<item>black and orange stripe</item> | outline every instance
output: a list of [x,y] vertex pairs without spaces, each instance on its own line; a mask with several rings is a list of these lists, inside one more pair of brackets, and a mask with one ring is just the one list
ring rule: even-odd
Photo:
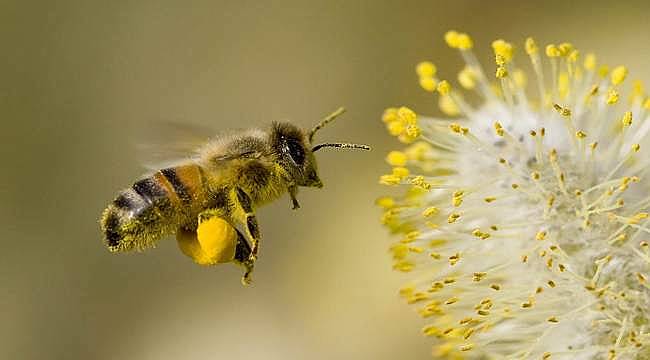
[[123,190],[104,212],[101,221],[101,226],[107,246],[114,252],[134,249],[142,249],[150,246],[162,237],[172,234],[180,226],[191,219],[196,218],[196,213],[202,208],[206,193],[202,169],[196,165],[185,165],[160,170],[148,177],[140,180],[133,184],[131,188]]

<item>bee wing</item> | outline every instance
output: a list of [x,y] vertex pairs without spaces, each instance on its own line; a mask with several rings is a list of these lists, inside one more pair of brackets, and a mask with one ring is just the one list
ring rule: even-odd
[[208,142],[212,138],[216,132],[212,129],[203,126],[181,122],[168,121],[151,124],[138,131],[137,139],[135,142],[139,161],[148,171],[175,166],[184,163],[196,157],[198,149]]

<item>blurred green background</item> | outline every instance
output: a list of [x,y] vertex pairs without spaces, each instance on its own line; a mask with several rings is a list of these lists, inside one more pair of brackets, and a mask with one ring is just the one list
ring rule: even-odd
[[[416,62],[428,58],[438,63],[442,77],[454,78],[461,65],[458,54],[445,46],[441,36],[450,28],[472,33],[480,59],[491,68],[490,41],[501,36],[520,45],[528,34],[535,36],[539,43],[571,41],[580,49],[596,51],[605,62],[629,65],[632,78],[649,79],[648,2],[624,2],[510,1],[321,1],[3,1],[0,5],[0,105],[2,170],[0,178],[0,239],[0,359],[366,359],[429,358],[429,342],[418,333],[422,322],[396,295],[402,276],[392,272],[387,247],[391,239],[380,226],[373,200],[383,192],[376,179],[386,168],[382,157],[398,143],[386,135],[379,117],[386,106],[405,104],[422,113],[437,114],[435,99],[418,88],[413,69]],[[101,243],[97,218],[119,189],[129,186],[141,173],[131,135],[146,124],[174,120],[222,129],[251,127],[286,118],[307,127],[342,104],[349,112],[339,121],[319,134],[321,140],[346,140],[373,144],[373,153],[324,151],[317,155],[325,189],[301,191],[302,210],[292,211],[286,197],[258,212],[264,241],[252,288],[239,285],[241,270],[231,265],[202,269],[180,253],[174,241],[162,241],[157,249],[142,254],[110,255]]]

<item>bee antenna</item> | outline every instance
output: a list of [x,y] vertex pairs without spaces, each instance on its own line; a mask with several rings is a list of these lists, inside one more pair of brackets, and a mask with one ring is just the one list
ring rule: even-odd
[[312,149],[312,153],[322,148],[326,147],[330,147],[348,149],[350,149],[371,150],[371,147],[367,145],[360,144],[346,143],[325,143],[314,146]]
[[346,111],[345,108],[341,107],[326,117],[317,124],[314,128],[309,131],[308,136],[309,142],[312,144],[315,133],[321,129],[326,125],[331,122],[337,117],[342,114]]

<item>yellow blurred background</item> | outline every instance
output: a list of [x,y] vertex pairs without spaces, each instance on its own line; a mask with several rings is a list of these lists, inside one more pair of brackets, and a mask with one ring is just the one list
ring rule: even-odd
[[[387,247],[391,239],[381,227],[373,200],[385,190],[377,184],[378,175],[387,170],[382,157],[398,143],[386,134],[379,117],[386,106],[407,105],[422,113],[438,114],[435,99],[418,88],[413,68],[418,61],[431,58],[440,68],[442,78],[453,78],[462,65],[458,54],[445,46],[441,36],[450,28],[473,34],[479,58],[491,69],[490,41],[502,37],[520,45],[531,34],[541,43],[571,41],[581,50],[593,50],[612,65],[628,64],[632,78],[650,80],[648,2],[582,1],[505,1],[80,1],[3,1],[0,5],[0,104],[2,171],[0,178],[0,239],[0,359],[375,359],[430,358],[430,343],[420,335],[421,321],[396,295],[403,276],[392,272]],[[143,171],[137,161],[132,134],[147,124],[173,120],[221,129],[252,127],[287,118],[306,128],[342,104],[349,113],[319,134],[319,140],[367,142],[375,147],[373,153],[324,151],[317,154],[325,189],[300,192],[301,210],[292,211],[287,197],[257,212],[264,240],[252,287],[240,286],[241,269],[228,265],[211,268],[198,267],[179,252],[174,241],[162,241],[157,249],[142,254],[110,255],[100,240],[98,215],[119,189],[129,186]]]

